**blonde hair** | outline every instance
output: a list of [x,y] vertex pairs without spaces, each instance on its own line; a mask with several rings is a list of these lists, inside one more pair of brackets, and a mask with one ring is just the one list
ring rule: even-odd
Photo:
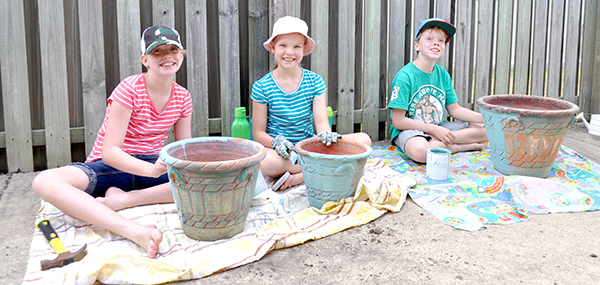
[[438,27],[434,26],[432,27],[428,27],[424,29],[421,30],[417,36],[416,41],[417,42],[419,41],[422,35],[425,31],[431,30],[439,32],[442,32],[446,37],[446,38],[445,42],[448,43],[450,39],[447,33],[442,29]]

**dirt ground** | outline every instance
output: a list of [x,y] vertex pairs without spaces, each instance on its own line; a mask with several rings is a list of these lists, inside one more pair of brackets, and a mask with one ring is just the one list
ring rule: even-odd
[[[399,213],[389,213],[368,224],[300,245],[271,252],[258,261],[200,279],[174,283],[183,284],[362,284],[571,284],[597,284],[600,279],[600,238],[600,212],[554,214],[531,216],[529,221],[505,226],[491,226],[487,229],[476,232],[468,232],[454,229],[431,215],[408,198]],[[41,202],[31,189],[31,182],[36,172],[4,175],[0,177],[0,229],[1,267],[5,269],[0,274],[0,284],[20,284],[25,272],[29,249],[34,229],[34,219]],[[564,144],[595,162],[600,162],[600,137],[588,134],[582,123],[576,123],[570,129]]]

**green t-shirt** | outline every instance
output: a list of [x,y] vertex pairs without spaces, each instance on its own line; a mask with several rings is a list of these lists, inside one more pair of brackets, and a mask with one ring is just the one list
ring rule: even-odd
[[[432,72],[428,73],[419,69],[411,62],[402,68],[395,77],[392,86],[390,98],[388,105],[388,109],[402,109],[407,111],[406,116],[414,120],[427,123],[441,125],[446,119],[445,106],[458,102],[458,99],[454,90],[450,76],[444,68],[436,64]],[[391,126],[390,130],[392,141],[401,131]],[[390,118],[393,113],[390,112]]]

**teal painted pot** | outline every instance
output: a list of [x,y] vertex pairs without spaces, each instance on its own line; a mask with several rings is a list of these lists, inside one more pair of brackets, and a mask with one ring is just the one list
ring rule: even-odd
[[337,201],[344,198],[352,197],[356,190],[358,183],[364,172],[366,161],[372,150],[369,146],[361,143],[340,139],[337,142],[327,146],[322,143],[320,138],[311,138],[300,142],[296,144],[295,148],[299,156],[310,206],[321,209],[324,204],[329,201]]
[[493,95],[480,98],[477,102],[482,114],[491,151],[491,157],[495,168],[502,173],[508,175],[522,175],[538,177],[548,177],[569,127],[575,121],[575,115],[579,110],[578,106],[570,102],[558,99],[531,95],[510,95]]
[[171,187],[184,233],[189,237],[197,240],[210,241],[229,238],[243,231],[245,226],[259,171],[259,165],[266,155],[266,151],[262,145],[256,142],[244,139],[225,137],[199,137],[170,143],[160,151],[160,158],[166,163]]

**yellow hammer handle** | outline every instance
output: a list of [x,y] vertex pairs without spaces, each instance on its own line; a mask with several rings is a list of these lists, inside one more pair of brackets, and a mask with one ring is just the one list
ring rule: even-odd
[[45,219],[40,221],[37,225],[44,234],[44,235],[47,239],[52,247],[53,247],[57,254],[68,252],[68,251],[64,246],[60,240],[57,234],[51,225],[49,221]]

